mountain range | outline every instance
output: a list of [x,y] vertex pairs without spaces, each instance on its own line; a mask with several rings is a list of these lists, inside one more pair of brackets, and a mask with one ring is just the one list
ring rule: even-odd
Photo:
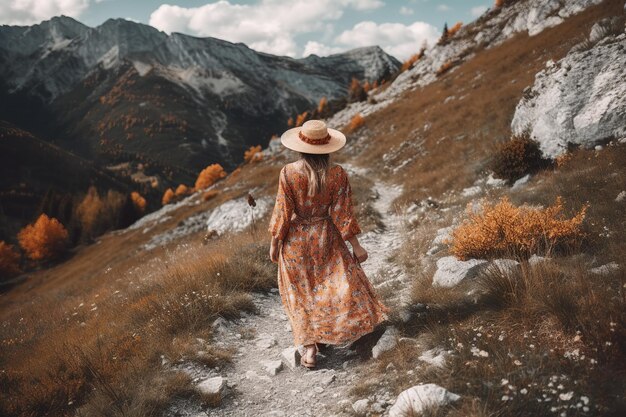
[[[110,19],[93,29],[69,17],[59,16],[32,26],[0,26],[0,117],[10,129],[2,132],[4,137],[16,141],[15,128],[27,131],[31,141],[43,141],[55,146],[55,162],[65,150],[68,162],[81,158],[94,169],[108,171],[96,177],[115,175],[126,191],[134,188],[148,194],[160,195],[164,189],[183,183],[192,185],[199,171],[212,163],[219,163],[230,171],[243,160],[244,151],[255,145],[267,145],[272,135],[285,131],[290,117],[316,107],[323,97],[329,102],[345,99],[352,78],[373,82],[387,79],[399,69],[400,62],[375,45],[325,57],[311,55],[300,60],[257,52],[240,43],[233,43],[213,38],[199,38],[178,33],[167,34],[150,26],[122,19]],[[41,171],[41,157],[28,159],[28,154],[41,154],[40,145],[35,152],[27,152],[9,183],[25,185],[19,190],[35,197],[54,189],[76,192],[75,180],[70,188],[58,175],[52,179],[39,173],[57,169],[52,161]],[[7,152],[0,160],[6,166],[13,166],[8,156]],[[80,177],[85,190],[94,178]],[[0,192],[7,199],[13,190],[5,186]]]

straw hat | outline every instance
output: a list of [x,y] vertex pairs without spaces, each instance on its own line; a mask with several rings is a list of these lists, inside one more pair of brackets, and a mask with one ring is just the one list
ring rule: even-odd
[[313,154],[324,154],[334,152],[345,146],[346,138],[344,134],[337,130],[328,128],[324,122],[320,120],[309,120],[300,127],[290,129],[283,133],[281,137],[281,143],[286,147],[294,151]]

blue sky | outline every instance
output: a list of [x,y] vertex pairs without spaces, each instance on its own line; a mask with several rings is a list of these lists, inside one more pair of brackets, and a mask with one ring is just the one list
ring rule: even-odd
[[212,36],[235,42],[244,42],[254,49],[276,54],[300,57],[313,53],[325,55],[375,43],[400,59],[404,59],[416,51],[424,41],[432,44],[441,32],[444,21],[451,25],[458,21],[470,22],[492,5],[492,0],[257,0],[134,0],[0,0],[0,24],[34,24],[58,14],[69,15],[90,26],[97,26],[110,17],[121,17],[152,25],[166,32],[181,32],[196,36]]

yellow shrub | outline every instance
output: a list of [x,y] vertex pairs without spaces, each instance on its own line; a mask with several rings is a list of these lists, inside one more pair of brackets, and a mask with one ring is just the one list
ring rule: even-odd
[[162,198],[162,205],[166,205],[171,203],[174,199],[175,198],[175,194],[173,190],[170,188],[168,188],[165,192]]
[[200,172],[195,184],[195,189],[198,190],[207,188],[215,183],[217,180],[225,177],[226,173],[221,165],[216,163],[208,166]]
[[34,224],[25,227],[18,233],[18,240],[21,247],[29,258],[33,260],[47,260],[56,258],[64,252],[67,246],[68,240],[68,233],[64,226],[55,218],[50,218],[45,214],[41,214]]
[[21,271],[19,266],[20,258],[20,254],[14,249],[13,245],[8,244],[4,241],[0,241],[0,278],[9,278],[20,273]]
[[178,197],[186,196],[186,195],[190,194],[190,190],[191,191],[186,185],[182,184],[181,184],[176,188],[175,193],[175,195]]
[[147,204],[146,199],[139,193],[135,191],[131,192],[131,199],[135,208],[138,212],[142,214],[145,213],[146,208]]
[[475,212],[468,205],[467,214],[468,218],[453,232],[451,252],[458,258],[464,260],[470,258],[490,258],[513,254],[526,257],[541,251],[549,252],[561,248],[572,248],[581,242],[583,235],[581,228],[588,207],[586,204],[573,218],[567,218],[563,213],[563,206],[561,197],[557,197],[554,205],[546,208],[533,208],[525,206],[516,207],[505,196],[496,204],[485,202],[480,211]]
[[452,68],[454,64],[452,61],[447,61],[437,70],[436,74],[437,76],[441,76]]
[[244,152],[244,160],[246,163],[258,161],[262,160],[261,145],[256,145],[258,146],[253,146],[248,149],[248,150]]
[[349,133],[355,131],[365,124],[365,120],[361,115],[360,113],[357,113],[351,120],[347,127],[346,131]]

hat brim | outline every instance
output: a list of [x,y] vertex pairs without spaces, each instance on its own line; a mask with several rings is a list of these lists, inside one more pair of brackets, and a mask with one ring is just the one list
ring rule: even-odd
[[313,154],[323,154],[335,152],[343,147],[346,142],[346,138],[344,134],[337,130],[329,128],[327,130],[330,136],[329,142],[325,144],[310,144],[300,139],[299,134],[303,127],[297,127],[288,130],[281,135],[281,143],[286,147],[294,151]]

